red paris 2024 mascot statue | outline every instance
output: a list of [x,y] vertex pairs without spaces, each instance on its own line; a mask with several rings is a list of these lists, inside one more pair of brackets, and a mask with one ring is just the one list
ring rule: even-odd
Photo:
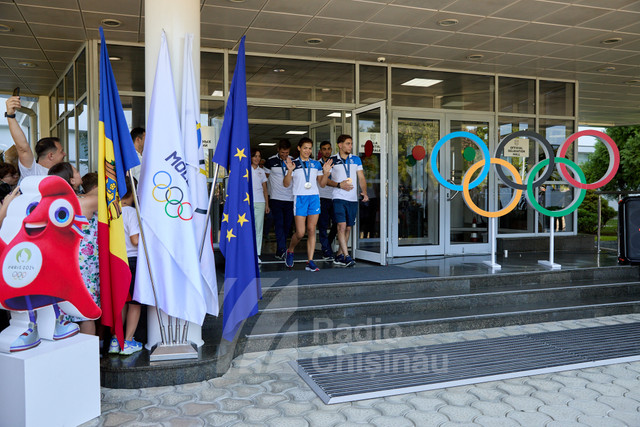
[[[78,255],[80,242],[83,236],[82,228],[87,222],[81,211],[80,204],[71,186],[62,178],[55,176],[32,176],[24,179],[20,184],[21,195],[12,200],[0,230],[0,307],[12,311],[11,325],[0,333],[0,352],[12,352],[30,349],[40,344],[40,338],[58,340],[70,337],[78,333],[79,329],[76,324],[65,320],[65,314],[92,319],[100,317],[101,313],[84,284],[79,267]],[[52,320],[50,306],[56,319]],[[38,323],[38,311],[41,318]]]

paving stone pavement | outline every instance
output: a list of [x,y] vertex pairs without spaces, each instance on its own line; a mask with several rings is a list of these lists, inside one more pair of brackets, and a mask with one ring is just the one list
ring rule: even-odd
[[458,332],[294,349],[282,349],[242,355],[234,360],[232,368],[222,377],[198,383],[133,390],[101,389],[102,415],[82,426],[155,426],[180,427],[203,426],[273,426],[277,427],[318,426],[470,426],[640,426],[640,362],[634,362],[496,381],[326,406],[289,366],[287,361],[315,356],[334,355],[391,348],[420,346],[439,343],[633,322],[640,322],[640,314],[625,315]]

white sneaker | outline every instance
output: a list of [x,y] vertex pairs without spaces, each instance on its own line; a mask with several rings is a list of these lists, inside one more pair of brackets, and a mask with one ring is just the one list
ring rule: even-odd
[[142,351],[143,347],[142,343],[138,342],[133,338],[129,341],[125,340],[125,342],[124,349],[118,354],[125,355],[130,355],[137,352]]
[[111,340],[109,349],[108,353],[111,354],[116,354],[120,353],[120,347],[118,341],[114,336]]

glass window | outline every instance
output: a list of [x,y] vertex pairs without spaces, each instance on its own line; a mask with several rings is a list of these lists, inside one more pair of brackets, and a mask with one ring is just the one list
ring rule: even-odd
[[343,111],[345,110],[324,110],[316,109],[315,112],[316,113],[315,118],[315,122],[322,122],[328,120],[333,120],[337,123],[341,123],[343,114],[347,117],[351,117],[351,110]]
[[[574,120],[548,119],[540,119],[540,131],[539,133],[546,137],[556,151],[562,143],[572,134],[574,133]],[[577,144],[572,144],[572,148],[567,153],[566,157],[572,160],[575,158],[575,149]]]
[[90,149],[88,137],[88,119],[87,100],[85,99],[77,106],[76,111],[77,121],[76,138],[78,142],[78,154],[77,152],[78,169],[81,175],[83,175],[89,172],[91,167],[89,162],[90,160]]
[[65,113],[65,108],[66,106],[64,98],[65,93],[64,88],[64,80],[59,83],[59,84],[56,91],[56,101],[58,105],[58,114],[56,118],[60,117],[61,116]]
[[49,114],[50,122],[51,124],[55,123],[58,117],[57,100],[56,90],[54,90],[49,99],[49,105],[50,109]]
[[576,113],[574,111],[575,93],[575,84],[567,82],[557,82],[541,80],[539,83],[539,102],[540,104],[539,115],[572,116]]
[[307,109],[273,107],[249,106],[248,111],[249,120],[255,119],[256,120],[260,120],[267,119],[272,120],[295,121],[311,121],[311,110]]
[[359,85],[360,96],[359,100],[360,104],[369,104],[386,99],[387,79],[387,67],[360,65],[359,68]]
[[445,72],[392,68],[392,105],[397,106],[462,110],[494,111],[494,76],[489,76],[462,74]]
[[56,129],[56,134],[55,136],[59,138],[63,147],[65,147],[65,150],[67,150],[66,140],[65,125],[65,121],[63,120],[57,124]]
[[[577,193],[574,188],[565,183],[547,183],[539,188],[537,197],[538,202],[545,208],[549,210],[559,210],[567,207],[573,200]],[[574,230],[574,213],[561,217],[555,219],[555,232],[569,232]],[[538,228],[539,232],[549,232],[552,220],[552,218],[542,214],[538,214]]]
[[[529,206],[523,194],[520,201],[514,210],[498,219],[499,234],[526,233],[531,233],[535,232],[535,210]],[[522,157],[500,156],[504,159],[508,161],[520,172],[519,174],[524,182],[530,169],[535,166],[538,151],[543,150],[536,141],[529,140],[527,155]],[[531,130],[535,130],[535,118],[499,117],[498,121],[499,135],[500,140],[510,134],[518,131]],[[515,190],[508,186],[498,179],[498,209],[502,209],[511,202]],[[508,172],[506,172],[508,177],[512,178]]]
[[75,117],[72,109],[71,112],[67,115],[66,119],[67,129],[67,145],[66,149],[67,155],[67,161],[73,165],[77,167],[76,133]]
[[499,89],[498,93],[499,99],[499,111],[506,113],[535,114],[535,80],[504,77],[499,77]]
[[224,114],[224,110],[225,106],[223,101],[201,101],[200,106],[201,118],[203,115],[206,120],[201,120],[202,124],[203,123],[211,125],[211,121],[216,118],[222,120]]
[[108,44],[108,51],[112,68],[119,91],[136,91],[145,92],[145,56],[144,47],[132,46],[120,46]]
[[65,98],[67,105],[67,111],[72,111],[74,107],[75,103],[74,88],[73,67],[72,66],[65,76]]
[[[572,201],[575,196],[575,190],[563,181],[556,168],[547,184],[540,187],[537,192],[538,202],[544,207],[551,210],[557,210],[568,206]],[[552,145],[556,151],[561,144],[574,132],[574,120],[567,120],[540,119],[540,133],[546,137]],[[556,231],[574,231],[574,213],[560,218],[556,218]],[[550,217],[539,214],[539,231],[544,232],[549,232],[551,222]],[[576,155],[577,144],[573,144],[565,157],[575,161]]]
[[[246,55],[247,96],[251,98],[282,99],[347,103],[354,103],[354,64],[349,64],[291,59],[261,57]],[[236,55],[229,55],[229,81],[231,82],[236,60]]]
[[76,76],[76,93],[78,99],[82,97],[87,91],[86,68],[86,50],[83,50],[79,55],[77,59],[75,64]]
[[129,129],[133,129],[135,127],[145,127],[145,100],[144,96],[121,96],[120,98],[125,116]]
[[201,52],[200,63],[200,91],[201,95],[216,96],[224,96],[223,91],[224,63],[224,57],[222,53]]

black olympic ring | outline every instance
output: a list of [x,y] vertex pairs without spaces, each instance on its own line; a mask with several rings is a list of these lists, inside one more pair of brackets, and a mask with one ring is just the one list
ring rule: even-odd
[[[538,180],[534,181],[533,188],[538,188],[552,176],[555,166],[555,153],[551,144],[544,136],[532,131],[525,130],[512,133],[502,140],[496,149],[494,156],[497,158],[501,158],[506,144],[516,137],[525,137],[539,142],[543,147],[549,161],[549,165],[546,166],[546,170]],[[497,165],[496,172],[504,184],[512,188],[520,190],[527,190],[527,185],[513,182],[504,172],[501,165]]]
[[[165,196],[166,202],[172,205],[179,205],[181,204],[184,197],[184,193],[183,192],[179,187],[174,186],[169,188],[168,188],[165,194]],[[180,200],[174,199],[170,199],[171,195],[171,191],[174,189],[178,189],[181,193],[181,195]]]

